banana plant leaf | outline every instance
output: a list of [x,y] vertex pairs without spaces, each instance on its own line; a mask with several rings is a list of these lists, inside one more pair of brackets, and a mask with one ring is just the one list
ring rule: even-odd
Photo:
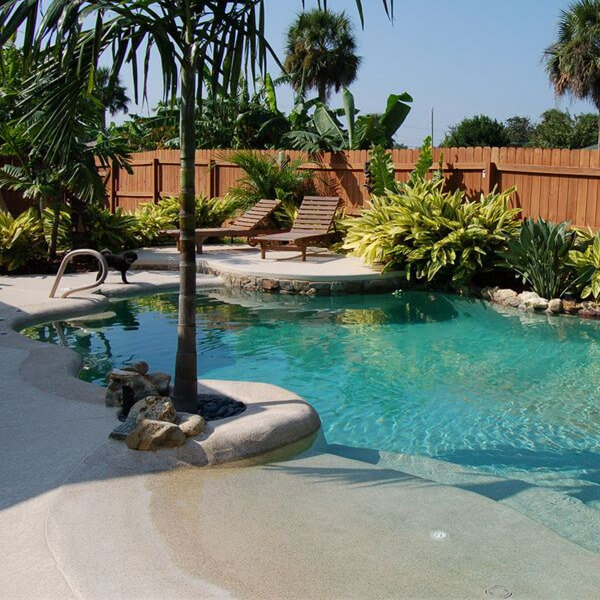
[[345,134],[339,123],[333,114],[327,109],[325,105],[321,104],[315,110],[313,117],[313,121],[318,133],[322,136],[333,140],[337,143],[339,141],[339,146],[344,147],[346,140]]
[[392,138],[396,132],[405,120],[411,109],[410,104],[413,100],[412,96],[406,92],[399,94],[390,94],[387,100],[386,109],[380,119],[381,124],[385,130],[385,134],[388,138]]
[[348,126],[348,144],[349,148],[354,148],[355,128],[355,103],[353,94],[345,86],[342,93],[342,98],[344,106],[344,110]]

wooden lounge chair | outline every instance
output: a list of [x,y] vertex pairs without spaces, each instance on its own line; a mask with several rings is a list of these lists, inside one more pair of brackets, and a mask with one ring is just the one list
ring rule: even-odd
[[297,217],[291,231],[269,235],[262,235],[255,237],[249,241],[259,243],[261,250],[261,258],[265,259],[267,246],[280,250],[299,250],[302,254],[302,261],[306,261],[306,250],[308,245],[325,242],[331,236],[334,225],[334,217],[340,203],[340,197],[326,197],[306,196],[299,209]]
[[[237,237],[244,237],[249,238],[258,234],[265,233],[270,233],[278,230],[268,226],[269,219],[281,204],[281,200],[261,199],[252,207],[235,220],[232,224],[224,227],[195,229],[195,235],[196,239],[197,253],[202,254],[204,241],[208,238]],[[180,229],[162,230],[161,234],[172,237],[177,238],[177,247],[180,248],[179,239]]]

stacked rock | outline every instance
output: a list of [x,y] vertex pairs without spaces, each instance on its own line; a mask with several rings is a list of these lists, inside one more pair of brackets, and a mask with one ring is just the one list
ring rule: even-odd
[[129,448],[140,450],[156,450],[160,448],[173,448],[183,445],[188,437],[197,436],[204,432],[206,421],[201,415],[182,412],[177,412],[169,396],[170,375],[163,373],[148,373],[149,368],[147,363],[139,362],[111,372],[108,377],[109,383],[106,394],[106,405],[111,406],[122,406],[120,416],[125,421],[110,433],[111,438],[124,441]]

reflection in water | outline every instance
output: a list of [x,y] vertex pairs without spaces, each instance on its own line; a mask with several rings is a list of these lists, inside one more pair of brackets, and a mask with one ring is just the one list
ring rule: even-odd
[[[425,292],[404,292],[398,295],[315,298],[277,295],[243,294],[222,290],[197,299],[199,371],[203,377],[265,381],[293,390],[306,398],[318,409],[329,442],[435,457],[502,474],[515,474],[567,491],[590,504],[600,503],[600,406],[596,384],[600,379],[600,324],[568,318],[533,315],[495,307],[478,300]],[[177,295],[160,295],[112,303],[111,312],[30,328],[25,332],[36,339],[69,346],[82,354],[85,362],[82,378],[103,383],[106,372],[129,361],[147,360],[153,369],[172,372],[176,341]]]

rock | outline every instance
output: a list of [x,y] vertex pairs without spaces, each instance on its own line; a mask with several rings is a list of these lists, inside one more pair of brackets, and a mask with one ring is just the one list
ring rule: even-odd
[[589,305],[578,311],[579,317],[591,319],[600,319],[600,306],[594,305]]
[[129,371],[137,373],[141,375],[147,374],[149,370],[149,366],[147,362],[143,361],[139,361],[129,365],[125,365],[122,369],[124,371]]
[[149,373],[145,376],[148,381],[154,386],[155,390],[152,395],[157,395],[168,396],[170,392],[169,386],[170,388],[171,377],[169,374],[161,372],[156,372],[152,373]]
[[128,386],[132,391],[136,401],[156,393],[155,387],[145,376],[133,371],[127,371],[118,369],[113,371],[108,374],[108,385],[106,391],[106,406],[122,406],[123,400],[123,387]]
[[581,304],[580,306],[576,301],[572,300],[562,300],[562,309],[564,313],[572,315],[577,314],[581,308]]
[[142,361],[140,361],[126,366],[122,369],[115,369],[108,374],[108,384],[106,392],[106,406],[123,406],[123,388],[126,386],[132,390],[134,403],[149,396],[159,395],[164,396],[168,396],[171,377],[169,374],[158,372],[152,373],[148,373],[148,364]]
[[177,414],[174,406],[172,402],[168,397],[162,396],[150,396],[134,404],[130,412],[134,414],[138,423],[145,419],[171,422],[174,423],[177,419]]
[[196,436],[200,434],[204,431],[206,424],[205,420],[201,415],[182,412],[177,414],[177,423],[181,431],[188,437]]
[[137,423],[135,418],[127,418],[124,422],[119,424],[109,435],[109,438],[121,441],[125,440],[130,433],[137,428]]
[[489,291],[490,298],[494,301],[500,303],[504,302],[506,299],[513,298],[518,296],[517,292],[509,288],[503,289],[496,288]]
[[493,300],[493,296],[495,292],[499,290],[499,288],[497,287],[484,287],[481,291],[481,296],[485,299],[489,300]]
[[511,289],[494,289],[489,292],[491,300],[496,303],[505,306],[517,307],[521,302],[517,293],[517,292]]
[[298,290],[297,289],[295,284],[297,283],[292,280],[280,280],[280,287],[281,293],[289,292],[290,293],[294,293]]
[[528,310],[532,310],[536,311],[541,310],[546,310],[548,307],[548,300],[540,297],[536,292],[523,292],[518,295],[519,303],[519,308]]
[[559,298],[552,298],[548,303],[547,311],[550,313],[557,314],[561,312],[562,310],[562,300]]
[[186,440],[186,436],[176,424],[168,422],[145,419],[138,424],[135,430],[128,435],[125,441],[126,445],[131,449],[150,451],[162,448],[171,448],[178,447],[184,444]]
[[262,279],[261,282],[261,286],[262,290],[267,291],[275,291],[279,289],[280,285],[279,281],[278,280],[270,279]]
[[316,295],[329,295],[331,291],[331,286],[330,282],[309,282],[309,290],[315,290]]

